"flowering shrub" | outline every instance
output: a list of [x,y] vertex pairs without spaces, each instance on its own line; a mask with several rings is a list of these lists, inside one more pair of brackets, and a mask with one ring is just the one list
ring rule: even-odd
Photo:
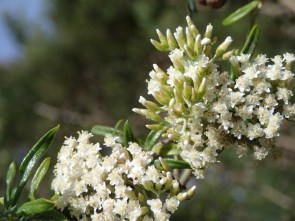
[[141,217],[141,220],[168,220],[171,213],[175,212],[181,200],[190,197],[194,191],[195,187],[184,193],[180,193],[180,186],[178,181],[172,177],[172,172],[159,170],[151,163],[153,159],[151,151],[146,152],[136,143],[130,142],[127,148],[116,142],[116,138],[109,135],[105,137],[105,145],[112,148],[111,154],[103,157],[99,152],[101,148],[99,143],[93,144],[89,142],[89,138],[93,135],[84,131],[79,134],[79,139],[67,138],[58,155],[58,162],[55,167],[55,178],[52,183],[52,187],[58,195],[56,202],[56,207],[63,210],[66,206],[70,211],[72,216],[82,220],[137,220]]
[[[212,48],[216,38],[212,37],[212,26],[208,25],[205,33],[202,37],[189,17],[187,17],[188,26],[183,34],[183,30],[180,26],[174,34],[175,40],[168,29],[166,37],[158,31],[161,42],[151,41],[157,48],[171,51],[169,57],[173,65],[168,68],[166,72],[155,64],[148,81],[148,93],[153,96],[157,103],[149,101],[142,97],[138,100],[147,109],[132,109],[136,112],[155,122],[146,127],[155,130],[165,130],[164,136],[176,143],[180,157],[191,165],[194,175],[198,178],[204,178],[204,168],[217,161],[218,154],[226,148],[232,147],[236,149],[239,157],[253,151],[254,159],[261,160],[270,152],[276,155],[275,146],[275,139],[279,134],[279,129],[284,118],[294,118],[295,110],[295,105],[290,102],[292,91],[288,89],[293,76],[291,69],[291,64],[295,59],[294,55],[289,53],[270,59],[263,55],[258,55],[255,59],[250,59],[250,54],[232,55],[233,51],[225,52],[232,40],[229,36],[213,53]],[[233,70],[224,70],[219,63],[229,61]],[[268,63],[269,59],[273,62]]]
[[[55,195],[51,200],[35,197],[35,193],[49,166],[50,162],[48,158],[42,162],[32,180],[29,197],[30,201],[20,205],[16,203],[34,167],[45,153],[58,128],[51,129],[32,149],[25,158],[19,168],[19,182],[14,181],[16,173],[16,166],[13,162],[9,168],[6,180],[7,186],[5,196],[1,201],[5,208],[0,217],[16,217],[22,220],[67,220],[67,218],[78,220],[146,220],[166,221],[176,211],[181,201],[190,199],[194,194],[196,187],[187,188],[186,183],[192,172],[195,179],[204,178],[205,169],[218,162],[218,157],[226,148],[235,148],[238,158],[251,153],[256,160],[261,160],[271,153],[274,158],[279,157],[279,152],[274,145],[284,119],[294,120],[295,114],[295,105],[290,101],[293,95],[290,86],[294,75],[291,70],[291,64],[295,59],[293,54],[288,53],[270,59],[263,55],[258,55],[253,58],[253,46],[257,27],[253,28],[245,46],[241,51],[235,50],[227,51],[233,39],[228,36],[222,43],[217,44],[217,38],[213,36],[213,27],[209,23],[203,36],[198,30],[189,16],[187,19],[187,28],[178,27],[173,35],[168,28],[165,36],[160,30],[156,30],[160,41],[150,40],[159,51],[168,51],[172,65],[164,71],[155,63],[147,81],[148,94],[153,98],[149,100],[141,96],[138,101],[146,108],[134,108],[133,111],[144,116],[152,122],[146,126],[151,130],[144,142],[135,137],[127,120],[123,129],[95,126],[91,133],[84,131],[79,132],[78,138],[70,137],[66,139],[58,154],[52,185]],[[91,143],[92,133],[104,136],[104,144]],[[105,147],[110,150],[108,154],[100,150]],[[179,171],[187,168],[180,176]],[[67,212],[71,213],[69,217],[64,216]],[[250,7],[258,6],[257,2]]]

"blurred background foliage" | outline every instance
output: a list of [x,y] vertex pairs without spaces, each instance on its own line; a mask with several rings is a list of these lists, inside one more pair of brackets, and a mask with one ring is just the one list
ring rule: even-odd
[[[143,135],[145,120],[131,112],[131,108],[140,106],[137,101],[140,95],[146,95],[146,80],[154,62],[165,68],[169,66],[167,54],[156,51],[149,42],[149,38],[156,38],[156,27],[163,31],[167,28],[174,29],[178,26],[185,24],[185,17],[188,13],[187,1],[171,0],[110,0],[106,1],[88,0],[53,0],[47,2],[45,17],[53,24],[53,29],[50,33],[43,31],[41,27],[35,26],[16,16],[8,15],[0,15],[6,22],[23,51],[23,56],[15,61],[0,64],[0,195],[3,195],[4,178],[8,163],[12,160],[19,162],[30,147],[44,132],[58,123],[62,126],[57,138],[51,148],[50,154],[54,161],[64,136],[70,136],[82,129],[89,130],[94,124],[104,124],[112,126],[121,118],[129,119],[137,135]],[[197,194],[193,200],[183,204],[172,220],[252,220],[256,221],[295,220],[295,163],[295,132],[294,125],[286,123],[282,138],[277,142],[284,152],[282,159],[258,163],[249,158],[245,159],[238,159],[233,151],[227,149],[221,157],[221,163],[209,171],[206,180],[197,181]],[[270,56],[287,52],[295,53],[295,2],[287,0],[265,0],[256,20],[261,30],[258,52]],[[223,7],[216,9],[201,4],[196,0],[197,12],[193,14],[193,18],[199,29],[203,31],[208,23],[213,23],[214,33],[219,36],[220,43],[228,34],[234,38],[233,47],[241,47],[249,30],[252,15],[228,27],[221,26],[223,19],[233,11],[249,1],[228,0]],[[40,195],[50,196],[49,186],[52,174],[48,174]]]

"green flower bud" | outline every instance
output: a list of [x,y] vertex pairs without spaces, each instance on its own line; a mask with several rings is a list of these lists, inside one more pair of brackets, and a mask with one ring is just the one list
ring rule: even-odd
[[193,48],[194,44],[194,39],[188,27],[186,27],[185,31],[186,33],[187,45],[189,48]]
[[148,109],[155,112],[160,110],[160,109],[156,103],[149,101],[147,101],[144,97],[140,96],[139,101],[140,103]]
[[158,35],[160,41],[162,45],[167,45],[168,47],[168,44],[166,36],[158,29],[156,29],[156,31]]
[[186,52],[188,56],[192,59],[194,58],[194,51],[189,47],[187,46],[189,45],[184,45],[185,52]]
[[216,49],[216,51],[215,55],[218,57],[223,55],[231,43],[232,42],[232,38],[230,36],[228,37],[227,37],[223,43]]
[[206,78],[203,78],[200,86],[198,92],[198,97],[201,98],[203,97],[206,91]]
[[207,38],[211,39],[212,35],[213,26],[210,24],[208,24],[206,28],[206,30],[204,36],[206,38]]
[[222,59],[225,61],[230,59],[233,54],[234,51],[232,50],[233,51],[229,51],[223,54]]
[[149,191],[153,191],[154,189],[154,183],[151,181],[144,181],[143,184],[144,188]]
[[184,49],[184,45],[186,44],[186,40],[183,32],[183,28],[182,27],[178,27],[176,30],[176,33],[175,31],[174,36],[179,46],[183,51]]
[[170,167],[169,164],[165,161],[166,160],[160,157],[159,158],[160,163],[161,161],[161,165],[165,171],[169,171],[170,169]]
[[171,29],[167,29],[166,33],[168,45],[170,50],[172,50],[178,47],[177,43],[175,39],[170,30]]
[[167,50],[167,46],[169,45],[163,45],[159,42],[155,40],[152,39],[150,40],[153,45],[157,50],[162,51],[166,51]]
[[198,34],[195,39],[194,50],[194,52],[198,55],[200,55],[202,51],[202,47],[203,48],[201,44],[201,36],[202,35]]

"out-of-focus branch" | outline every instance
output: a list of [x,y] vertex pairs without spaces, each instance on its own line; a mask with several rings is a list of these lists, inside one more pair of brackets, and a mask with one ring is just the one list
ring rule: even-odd
[[261,195],[270,201],[279,206],[285,209],[290,209],[294,208],[294,203],[292,198],[286,195],[275,188],[269,185],[263,185],[261,189]]
[[87,127],[93,126],[93,125],[98,123],[101,124],[109,124],[113,123],[113,120],[105,113],[101,111],[97,110],[95,112],[97,113],[90,115],[86,114],[82,114],[74,111],[57,108],[48,104],[39,102],[40,103],[36,103],[34,107],[34,111],[36,114],[48,119],[55,121],[60,121],[71,124]]

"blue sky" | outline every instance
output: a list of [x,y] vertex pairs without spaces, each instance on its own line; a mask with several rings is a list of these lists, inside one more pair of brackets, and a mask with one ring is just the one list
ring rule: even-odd
[[0,0],[0,63],[4,63],[12,61],[17,59],[22,56],[22,51],[20,46],[15,41],[9,29],[6,25],[3,18],[5,13],[9,13],[11,15],[15,16],[30,25],[27,27],[39,26],[46,22],[45,16],[44,16],[46,8],[46,4],[45,0]]

